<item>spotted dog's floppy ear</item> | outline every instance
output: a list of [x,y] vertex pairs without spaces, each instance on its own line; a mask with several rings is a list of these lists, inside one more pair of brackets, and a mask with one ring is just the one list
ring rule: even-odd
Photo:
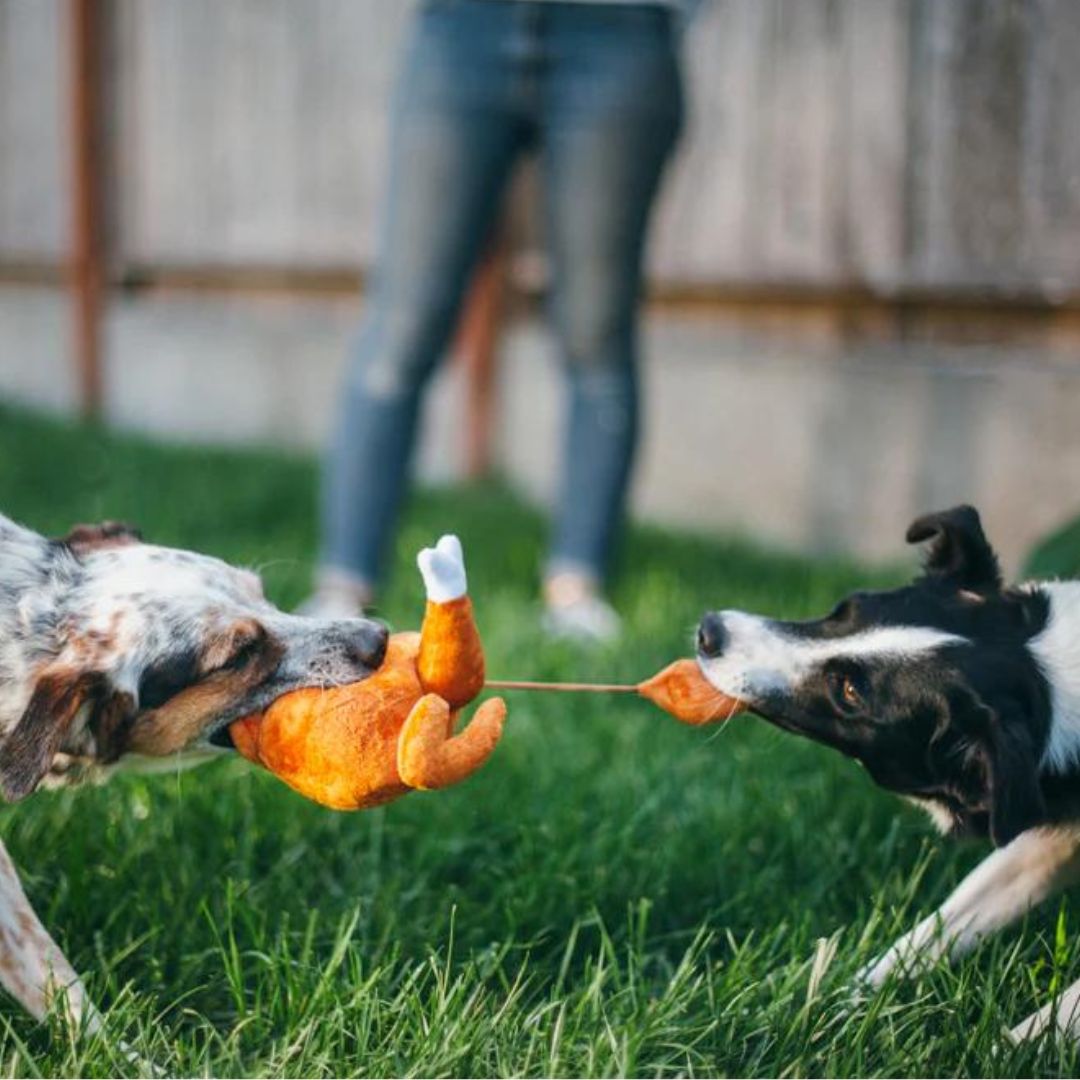
[[140,530],[126,523],[114,521],[106,521],[96,524],[80,524],[73,527],[67,535],[56,540],[79,557],[102,549],[140,543],[143,539]]
[[1000,589],[1002,583],[998,560],[983,531],[978,512],[972,506],[962,505],[946,511],[925,515],[915,520],[908,528],[905,538],[909,544],[930,541],[925,558],[924,572],[926,580],[943,582],[957,588],[982,592]]
[[0,790],[5,800],[12,802],[20,800],[32,792],[49,769],[75,719],[84,706],[93,707],[100,699],[106,685],[104,676],[95,672],[79,672],[67,667],[54,667],[43,672],[38,678],[29,702],[20,720],[8,734],[0,747]]

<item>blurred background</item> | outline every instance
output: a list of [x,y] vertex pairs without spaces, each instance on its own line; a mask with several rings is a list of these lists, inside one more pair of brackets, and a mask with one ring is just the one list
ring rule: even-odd
[[[1040,543],[1039,571],[1079,572],[1080,448],[1080,2],[1076,0],[702,0],[682,32],[687,119],[651,225],[644,310],[643,435],[623,563],[610,598],[626,629],[617,651],[554,642],[532,615],[566,414],[559,345],[543,312],[556,278],[543,251],[538,166],[524,161],[509,190],[426,407],[418,465],[425,487],[389,544],[396,573],[375,611],[397,627],[416,627],[422,608],[413,552],[448,528],[461,533],[493,677],[633,683],[687,651],[705,605],[794,617],[820,615],[851,589],[899,583],[909,572],[902,531],[916,514],[964,500],[977,504],[1010,572]],[[620,697],[518,694],[497,759],[467,784],[361,815],[330,815],[244,763],[39,797],[2,812],[3,835],[34,902],[128,1046],[168,1075],[764,1075],[1080,1075],[1074,1053],[1056,1042],[1004,1050],[1000,1033],[1080,977],[1075,904],[1056,905],[956,972],[853,1005],[855,973],[953,889],[981,851],[938,848],[916,809],[901,811],[840,755],[748,719],[703,733]],[[371,288],[388,169],[391,94],[418,5],[404,0],[0,0],[0,511],[54,536],[81,520],[131,519],[152,538],[258,568],[274,601],[290,610],[308,594],[320,536],[317,458],[348,395],[345,368]],[[111,1040],[42,1028],[0,1002],[0,1063],[12,1075],[112,1075],[132,1068]],[[428,0],[425,12],[464,10],[466,0]],[[391,469],[364,469],[370,488]]]
[[[1056,0],[705,0],[685,36],[688,123],[651,231],[645,346],[644,442],[632,500],[637,519],[744,533],[779,547],[893,557],[910,516],[963,499],[979,506],[1011,569],[1039,536],[1063,524],[1080,502],[1080,4]],[[0,0],[0,393],[3,399],[184,441],[318,447],[324,443],[370,266],[385,159],[390,86],[413,5],[391,0]],[[474,283],[454,353],[428,402],[419,473],[432,482],[495,471],[541,504],[552,497],[559,409],[557,364],[539,311],[548,279],[537,226],[536,178],[527,165],[514,182],[492,250]]]

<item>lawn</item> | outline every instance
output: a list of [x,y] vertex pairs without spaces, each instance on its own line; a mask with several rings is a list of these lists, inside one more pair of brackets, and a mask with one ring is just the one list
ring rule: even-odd
[[[965,962],[851,1007],[844,990],[856,968],[938,903],[984,850],[940,843],[919,813],[874,788],[854,765],[745,717],[716,732],[683,728],[643,702],[513,695],[506,737],[487,769],[453,791],[412,795],[385,809],[350,815],[320,809],[234,757],[174,777],[124,777],[104,787],[40,794],[2,812],[2,831],[36,908],[108,1013],[110,1030],[168,1073],[228,1075],[1076,1075],[1077,1055],[1051,1040],[1019,1051],[1002,1044],[1001,1032],[1080,975],[1071,902],[1054,903]],[[851,586],[894,581],[901,571],[782,556],[742,542],[635,529],[629,537],[615,594],[629,631],[617,652],[585,654],[546,642],[537,631],[536,570],[545,531],[542,519],[498,486],[424,494],[410,506],[383,615],[396,627],[417,626],[423,605],[413,552],[445,529],[461,534],[492,676],[634,681],[688,650],[692,626],[705,606],[737,606],[791,616],[820,612]],[[74,522],[109,517],[133,520],[155,541],[201,549],[262,570],[270,597],[289,608],[308,588],[316,542],[313,461],[269,454],[168,447],[0,409],[0,510],[50,534]],[[57,1022],[39,1027],[5,997],[0,1002],[0,1071],[14,1075],[109,1075],[128,1071],[112,1039],[75,1037]]]

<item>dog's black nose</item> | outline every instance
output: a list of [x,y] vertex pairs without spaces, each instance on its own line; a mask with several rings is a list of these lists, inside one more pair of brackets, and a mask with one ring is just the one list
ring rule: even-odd
[[709,613],[704,616],[699,625],[697,633],[697,647],[699,655],[705,658],[716,658],[722,654],[727,644],[727,634],[722,617],[716,613]]
[[353,659],[369,669],[376,669],[383,663],[387,649],[389,633],[385,625],[365,620],[350,640],[349,651]]

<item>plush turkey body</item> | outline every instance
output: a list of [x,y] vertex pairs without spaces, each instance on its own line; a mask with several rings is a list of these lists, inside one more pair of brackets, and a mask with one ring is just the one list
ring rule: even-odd
[[236,721],[229,729],[236,747],[247,759],[262,765],[300,793],[333,809],[352,810],[381,805],[411,790],[433,790],[460,782],[485,763],[499,740],[505,717],[505,703],[497,697],[483,701],[461,733],[453,733],[459,710],[483,689],[485,674],[483,650],[468,595],[431,600],[432,591],[445,595],[443,576],[457,577],[457,587],[465,587],[459,544],[444,537],[439,547],[420,554],[429,596],[421,632],[392,635],[380,670],[360,682],[333,688],[306,688],[284,694],[262,713]]
[[397,762],[399,735],[412,709],[425,693],[417,668],[421,634],[405,631],[391,636],[382,667],[361,683],[327,689],[311,688],[292,692],[272,704],[263,714],[240,721],[231,728],[234,743],[244,756],[264,766],[304,796],[336,809],[361,809],[383,804],[411,790],[401,779]]

